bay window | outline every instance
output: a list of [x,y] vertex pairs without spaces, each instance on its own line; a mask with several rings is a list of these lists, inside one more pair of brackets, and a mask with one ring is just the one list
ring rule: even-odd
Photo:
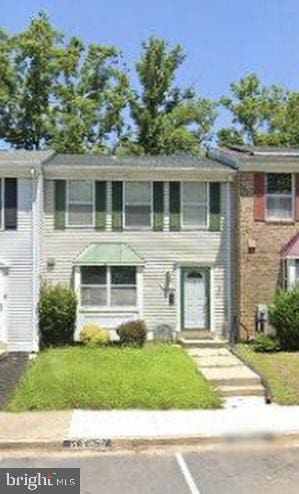
[[206,227],[208,224],[208,190],[207,183],[195,182],[182,182],[182,223],[183,227],[188,228],[194,228]]
[[292,174],[284,173],[271,173],[267,174],[266,185],[266,197],[267,219],[280,220],[293,220],[293,179]]
[[95,266],[87,267],[81,267],[81,284],[80,288],[81,298],[81,306],[88,307],[113,307],[115,306],[132,307],[137,305],[137,294],[136,267],[126,266],[115,266],[111,267],[101,266]]
[[68,183],[67,206],[68,218],[68,226],[81,227],[90,227],[94,226],[94,182],[87,180],[70,180]]
[[125,219],[124,223],[126,228],[141,228],[150,229],[152,226],[152,184],[149,182],[126,182],[125,185],[124,195],[125,209],[124,213]]

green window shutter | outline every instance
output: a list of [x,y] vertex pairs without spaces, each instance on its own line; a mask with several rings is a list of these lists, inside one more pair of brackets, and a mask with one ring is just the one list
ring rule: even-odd
[[18,208],[18,186],[16,178],[6,178],[4,184],[5,182],[4,191],[4,226],[6,230],[17,230]]
[[153,185],[153,198],[154,220],[154,230],[157,231],[161,231],[163,230],[164,222],[164,183],[162,182],[154,182]]
[[66,180],[55,180],[55,219],[54,221],[55,229],[61,230],[65,229],[66,215]]
[[169,185],[169,202],[170,224],[170,230],[175,231],[176,231],[180,230],[181,224],[180,215],[181,211],[180,204],[180,195],[181,193],[180,182],[170,182]]
[[216,183],[211,183],[209,184],[210,188],[210,209],[209,214],[210,212],[210,231],[220,231],[221,208],[221,185],[222,184],[214,182]]
[[123,210],[123,183],[121,182],[112,182],[112,229],[115,230],[122,230],[123,226],[122,216]]
[[96,181],[95,188],[95,199],[96,227],[97,230],[105,230],[106,224],[106,191],[107,189],[106,184],[108,184],[104,181]]

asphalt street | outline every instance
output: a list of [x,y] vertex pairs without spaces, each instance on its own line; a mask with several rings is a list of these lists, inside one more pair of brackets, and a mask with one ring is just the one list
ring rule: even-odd
[[79,467],[81,471],[81,494],[212,494],[263,494],[269,492],[273,494],[299,494],[299,447],[282,447],[284,448],[248,450],[209,450],[187,451],[182,450],[150,453],[94,454],[83,455],[72,453],[62,455],[56,454],[48,454],[31,456],[10,453],[0,454],[0,468],[14,468],[21,467],[36,468]]

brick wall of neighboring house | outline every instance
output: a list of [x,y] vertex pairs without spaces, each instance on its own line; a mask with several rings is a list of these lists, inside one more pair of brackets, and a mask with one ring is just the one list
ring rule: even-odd
[[[254,200],[254,173],[248,172],[240,172],[236,184],[239,191],[237,198],[237,214],[236,237],[237,250],[236,263],[237,267],[236,271],[237,315],[240,321],[248,328],[250,335],[254,335],[256,326],[256,313],[258,304],[272,304],[276,290],[281,286],[282,279],[281,266],[281,249],[299,230],[299,222],[293,223],[255,221],[257,204]],[[249,245],[252,240],[256,242],[256,251],[249,252]],[[241,337],[246,338],[246,331],[241,329]]]

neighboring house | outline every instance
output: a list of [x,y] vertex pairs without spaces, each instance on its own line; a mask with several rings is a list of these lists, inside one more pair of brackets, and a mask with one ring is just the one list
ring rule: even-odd
[[267,318],[268,306],[272,303],[278,288],[287,289],[299,283],[299,150],[256,147],[245,147],[235,146],[230,149],[216,151],[211,154],[222,162],[238,168],[238,172],[236,176],[236,219],[235,256],[237,269],[235,285],[237,298],[236,303],[236,312],[242,336],[254,335],[257,329],[266,329],[267,323],[262,324]]
[[75,288],[79,302],[76,335],[78,339],[81,327],[90,322],[95,322],[113,331],[121,322],[140,318],[146,321],[150,339],[155,328],[163,324],[169,325],[176,333],[186,332],[226,339],[230,330],[232,317],[232,183],[235,172],[231,167],[206,158],[198,159],[186,156],[116,158],[57,154],[44,165],[45,188],[43,248],[43,277],[49,283],[61,283]]
[[0,156],[0,341],[5,343],[10,351],[24,351],[28,352],[38,350],[38,325],[36,309],[39,293],[39,269],[40,243],[39,228],[42,209],[40,201],[42,182],[40,164],[52,153],[42,152],[10,151],[1,151]]

